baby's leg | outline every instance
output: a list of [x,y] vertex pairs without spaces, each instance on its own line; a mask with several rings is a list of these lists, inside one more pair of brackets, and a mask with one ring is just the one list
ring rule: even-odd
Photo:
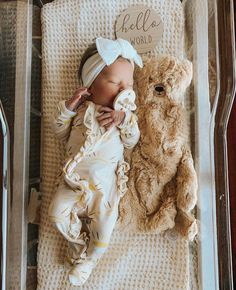
[[95,210],[95,215],[91,222],[89,226],[90,236],[89,246],[87,250],[87,257],[85,261],[74,266],[70,272],[69,275],[70,282],[74,285],[80,285],[84,284],[89,277],[91,273],[108,247],[112,233],[116,223],[118,215],[118,203],[113,206],[109,207],[109,202],[106,207],[102,205],[97,210],[98,214],[96,214],[96,209],[92,208],[88,211],[94,212]]
[[70,242],[80,244],[84,244],[84,238],[81,234],[81,230],[82,224],[81,220],[78,218],[78,215],[83,215],[85,211],[84,200],[84,193],[80,191],[75,191],[68,187],[63,180],[59,185],[56,193],[52,200],[48,211],[50,219],[65,238],[67,240]]

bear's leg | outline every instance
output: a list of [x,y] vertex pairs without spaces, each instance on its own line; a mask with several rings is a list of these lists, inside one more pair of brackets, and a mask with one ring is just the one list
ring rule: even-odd
[[190,213],[183,212],[182,210],[178,210],[175,220],[175,230],[181,234],[186,240],[188,240],[192,241],[197,233],[198,232],[198,228],[197,221]]
[[185,212],[188,212],[193,209],[196,204],[197,198],[197,177],[193,164],[193,162],[191,154],[189,150],[184,150],[182,159],[178,167],[177,174],[177,208],[181,208],[180,209]]
[[175,225],[176,209],[175,204],[172,198],[167,198],[161,205],[159,209],[158,209],[156,213],[148,217],[145,221],[145,227],[146,231],[153,230],[155,230],[160,233],[166,230],[173,228]]

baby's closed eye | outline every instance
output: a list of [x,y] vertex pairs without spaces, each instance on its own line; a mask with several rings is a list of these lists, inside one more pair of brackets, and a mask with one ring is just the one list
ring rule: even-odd
[[119,81],[111,80],[110,80],[107,82],[117,85],[121,84],[120,83]]
[[[108,80],[109,83],[112,83],[118,85],[122,84],[124,82],[117,80]],[[131,81],[129,82],[127,82],[127,86],[133,86],[133,82]]]

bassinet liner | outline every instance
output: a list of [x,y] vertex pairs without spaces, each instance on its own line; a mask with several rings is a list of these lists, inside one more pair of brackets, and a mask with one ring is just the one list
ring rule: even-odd
[[42,10],[42,106],[43,117],[42,130],[43,134],[42,149],[42,183],[41,190],[43,194],[42,198],[38,253],[38,290],[87,289],[91,290],[134,289],[182,290],[189,289],[190,274],[189,269],[189,246],[187,242],[179,238],[172,239],[158,234],[149,234],[123,233],[115,229],[108,249],[89,279],[83,287],[73,287],[68,280],[68,270],[63,264],[65,251],[67,244],[60,234],[54,229],[49,220],[47,214],[49,204],[54,193],[54,186],[55,178],[63,158],[64,148],[54,137],[50,128],[50,118],[56,106],[57,102],[70,97],[78,85],[77,78],[77,71],[80,59],[82,54],[95,37],[99,36],[114,38],[114,24],[117,17],[124,9],[137,4],[144,4],[155,9],[160,15],[164,23],[164,33],[156,48],[150,55],[165,53],[181,57],[184,55],[184,15],[180,0],[130,0],[111,1],[107,0],[56,0],[51,3],[45,5]]

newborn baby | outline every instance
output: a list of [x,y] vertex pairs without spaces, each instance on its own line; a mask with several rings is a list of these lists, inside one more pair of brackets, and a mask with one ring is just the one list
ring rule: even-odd
[[51,220],[64,237],[69,242],[69,246],[67,255],[68,261],[72,266],[69,273],[69,280],[74,285],[81,285],[85,283],[92,271],[107,248],[118,217],[118,208],[121,197],[125,194],[127,178],[125,174],[130,166],[124,161],[123,154],[124,147],[131,148],[135,146],[139,139],[140,133],[138,128],[136,115],[132,112],[136,109],[135,102],[135,94],[133,90],[133,80],[134,62],[142,68],[142,60],[130,43],[122,39],[112,40],[101,38],[96,38],[96,45],[86,51],[81,62],[79,73],[84,87],[78,89],[70,100],[59,102],[57,110],[53,118],[52,127],[56,137],[65,142],[66,152],[66,162],[60,175],[57,189],[49,208],[49,215]]

